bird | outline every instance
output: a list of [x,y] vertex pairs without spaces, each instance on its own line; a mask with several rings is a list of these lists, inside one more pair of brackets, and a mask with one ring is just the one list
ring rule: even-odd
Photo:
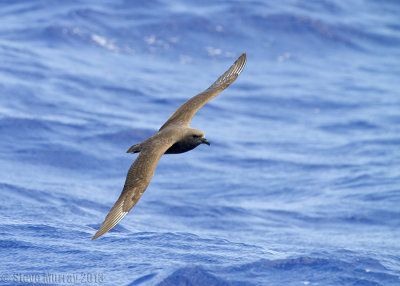
[[191,128],[190,123],[193,117],[200,108],[234,82],[243,69],[246,63],[246,53],[243,53],[226,72],[221,75],[209,88],[189,99],[179,107],[175,111],[154,135],[140,143],[132,146],[127,150],[127,153],[140,153],[129,169],[123,189],[118,199],[108,213],[100,227],[91,239],[92,240],[96,239],[108,232],[123,219],[138,201],[148,186],[160,159],[163,154],[177,154],[186,152],[191,150],[202,144],[210,145],[203,132],[199,130]]

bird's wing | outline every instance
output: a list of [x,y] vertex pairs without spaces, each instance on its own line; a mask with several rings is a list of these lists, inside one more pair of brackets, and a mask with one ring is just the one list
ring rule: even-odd
[[127,175],[124,187],[120,196],[109,212],[101,226],[91,240],[93,240],[101,236],[107,232],[120,222],[131,209],[135,205],[146,189],[154,173],[157,164],[161,157],[170,146],[174,143],[170,140],[159,138],[146,144],[130,168]]
[[246,55],[244,52],[228,70],[213,83],[209,88],[197,95],[193,97],[180,106],[164,124],[160,129],[161,130],[170,124],[180,123],[189,124],[196,112],[205,104],[210,100],[215,97],[223,90],[233,83],[243,69],[245,65],[246,61]]

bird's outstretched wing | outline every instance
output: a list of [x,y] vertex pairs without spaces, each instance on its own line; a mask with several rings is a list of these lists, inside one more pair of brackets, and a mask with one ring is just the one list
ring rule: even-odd
[[223,90],[233,83],[243,69],[245,65],[246,61],[246,55],[244,52],[228,70],[213,83],[209,88],[197,95],[193,97],[180,106],[164,124],[160,129],[161,130],[167,126],[171,124],[179,123],[188,125],[197,111],[205,104],[210,100],[215,97]]
[[131,166],[127,174],[127,175],[124,187],[120,196],[109,212],[100,228],[92,238],[93,240],[103,235],[119,223],[138,201],[147,187],[154,173],[157,164],[161,157],[172,144],[170,140],[156,139],[148,143],[144,147],[137,158]]

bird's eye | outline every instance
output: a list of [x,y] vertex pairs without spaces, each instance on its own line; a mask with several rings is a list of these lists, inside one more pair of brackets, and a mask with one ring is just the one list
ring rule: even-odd
[[194,134],[191,136],[194,138],[199,138],[201,136]]

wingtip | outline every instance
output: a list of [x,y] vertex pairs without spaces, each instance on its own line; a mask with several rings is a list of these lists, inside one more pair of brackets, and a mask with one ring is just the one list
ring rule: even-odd
[[235,62],[232,67],[235,67],[235,71],[238,76],[242,71],[243,70],[247,60],[247,56],[245,51]]
[[91,239],[92,240],[94,240],[100,237],[102,234],[99,235],[98,232],[98,230],[93,236]]
[[91,239],[91,241],[92,241],[102,236],[106,233],[108,232],[108,231],[101,233],[100,232],[100,228],[93,236]]
[[241,61],[240,60],[246,61],[247,57],[247,56],[246,52],[243,52],[237,60],[237,61]]
[[114,209],[114,207],[111,209],[109,213],[100,227],[91,239],[92,240],[94,240],[100,237],[105,234],[113,228],[125,217],[128,212],[122,211],[122,204],[117,201],[116,204],[119,207]]

